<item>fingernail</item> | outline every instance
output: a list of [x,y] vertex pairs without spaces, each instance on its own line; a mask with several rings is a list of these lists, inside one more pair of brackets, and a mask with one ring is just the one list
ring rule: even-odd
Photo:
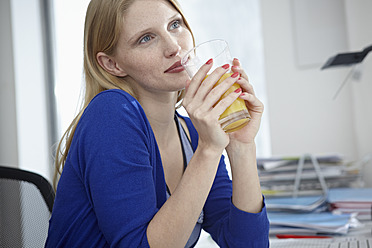
[[239,74],[240,73],[236,72],[230,76],[233,78],[235,78],[239,76]]
[[236,58],[232,59],[235,61],[239,61],[240,60]]
[[222,66],[222,68],[227,69],[231,66],[228,64],[226,64]]
[[240,88],[237,89],[233,92],[237,93],[241,93],[242,89]]
[[213,61],[213,59],[209,59],[206,63],[208,65],[212,63]]

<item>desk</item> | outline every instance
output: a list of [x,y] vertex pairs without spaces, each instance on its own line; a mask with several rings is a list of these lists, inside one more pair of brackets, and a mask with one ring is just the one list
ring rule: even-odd
[[[351,229],[347,235],[339,236],[334,236],[334,238],[328,239],[282,239],[270,238],[270,247],[273,248],[320,248],[331,247],[332,242],[351,240],[363,239],[370,238],[372,242],[372,221],[361,222],[365,225],[363,228]],[[369,247],[372,247],[371,242]]]

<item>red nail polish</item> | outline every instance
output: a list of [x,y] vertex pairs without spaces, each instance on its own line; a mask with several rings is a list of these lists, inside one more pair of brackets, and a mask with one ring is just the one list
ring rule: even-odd
[[240,73],[236,72],[230,76],[233,78],[235,78],[239,76],[239,74]]
[[233,92],[237,93],[241,93],[242,89],[240,88],[237,89]]
[[213,61],[213,59],[209,59],[206,63],[208,65],[212,63]]
[[222,68],[227,69],[231,66],[228,64],[226,64],[222,66]]

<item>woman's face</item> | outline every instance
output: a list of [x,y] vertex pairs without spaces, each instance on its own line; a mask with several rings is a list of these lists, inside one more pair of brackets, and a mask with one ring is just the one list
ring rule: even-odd
[[137,82],[133,86],[138,94],[142,90],[153,92],[173,92],[184,88],[188,77],[180,63],[182,57],[193,45],[192,35],[185,25],[181,15],[168,1],[162,0],[136,0],[130,7],[125,14],[124,26],[121,34],[116,52],[114,57],[119,66],[125,73]]

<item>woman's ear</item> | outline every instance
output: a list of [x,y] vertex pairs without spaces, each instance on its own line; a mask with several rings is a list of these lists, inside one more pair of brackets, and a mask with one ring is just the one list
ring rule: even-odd
[[104,70],[113,75],[118,77],[122,77],[127,76],[123,69],[120,68],[120,67],[114,59],[103,52],[98,52],[96,56],[97,60],[99,64]]

